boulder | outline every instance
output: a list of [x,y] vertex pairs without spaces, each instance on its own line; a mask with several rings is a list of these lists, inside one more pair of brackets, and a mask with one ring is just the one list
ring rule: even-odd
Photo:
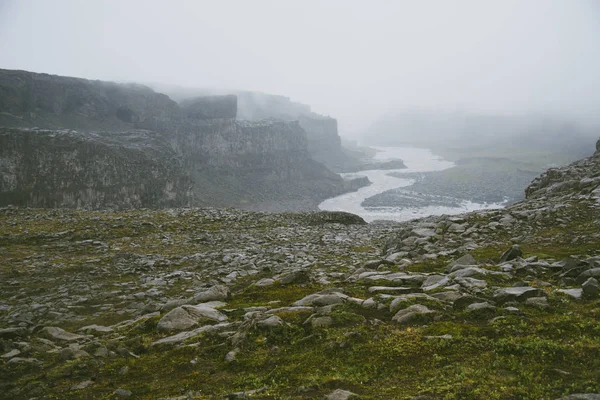
[[206,319],[220,322],[226,320],[226,316],[210,306],[203,304],[194,306],[190,305],[185,305],[174,309],[169,312],[160,319],[157,325],[158,331],[168,332],[185,330],[198,325],[201,320]]
[[348,400],[352,398],[352,397],[356,397],[356,394],[352,392],[340,389],[336,389],[336,390],[328,395],[327,395],[326,399],[329,400]]
[[399,324],[407,324],[415,322],[428,322],[432,320],[436,312],[431,310],[425,306],[420,304],[416,304],[408,307],[397,312],[392,319],[395,322]]
[[53,341],[71,342],[79,340],[85,338],[85,336],[72,333],[64,330],[60,328],[56,327],[48,326],[50,327],[44,327],[40,332],[41,335]]
[[446,268],[446,272],[448,273],[452,272],[453,267],[460,265],[476,265],[477,263],[474,257],[470,254],[465,254],[456,260],[450,263]]
[[563,293],[572,298],[578,300],[582,298],[583,293],[583,289],[579,288],[575,288],[571,289],[559,289],[558,292]]
[[293,306],[325,306],[335,304],[339,304],[345,301],[348,296],[337,292],[332,293],[318,293],[309,295],[293,303]]
[[529,297],[539,297],[543,295],[543,291],[539,289],[531,287],[510,287],[497,290],[494,294],[493,299],[497,302],[501,304],[510,301],[515,301],[522,302],[526,301]]
[[522,256],[522,251],[518,245],[513,245],[513,246],[504,252],[500,258],[500,263],[504,263],[504,262],[512,260]]
[[583,296],[586,298],[597,298],[600,294],[600,288],[598,280],[592,277],[589,277],[582,285]]
[[390,312],[395,312],[402,307],[403,303],[415,300],[424,301],[429,301],[437,303],[441,301],[436,298],[423,293],[414,293],[408,294],[398,296],[391,302],[390,307]]
[[584,394],[573,394],[559,398],[559,399],[556,400],[600,400],[600,394],[594,393],[586,393]]
[[223,285],[216,285],[206,290],[196,293],[193,297],[191,303],[201,303],[213,301],[220,301],[228,299],[230,295],[229,289]]

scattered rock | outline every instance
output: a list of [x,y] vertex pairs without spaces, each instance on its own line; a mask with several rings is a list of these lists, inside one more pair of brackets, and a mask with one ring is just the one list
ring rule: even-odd
[[58,341],[68,342],[77,341],[85,338],[84,336],[65,331],[62,328],[49,326],[50,327],[45,327],[40,331],[40,335],[45,337],[51,340]]
[[120,389],[115,390],[114,395],[121,397],[130,397],[132,394],[132,392],[128,390],[119,388]]
[[435,311],[431,310],[425,306],[419,304],[415,304],[404,309],[400,310],[396,313],[392,319],[395,322],[399,324],[405,324],[417,322],[421,322],[423,323],[430,322],[435,314]]
[[351,399],[351,398],[356,396],[356,394],[352,392],[340,389],[336,389],[335,391],[326,396],[326,400],[346,400]]
[[582,285],[583,296],[586,298],[595,298],[599,297],[600,293],[600,287],[597,279],[590,277],[585,281]]
[[500,263],[503,263],[507,261],[510,261],[517,258],[522,256],[523,255],[522,251],[518,245],[513,245],[513,246],[503,253],[501,257],[500,258]]
[[85,380],[87,381],[83,381],[78,384],[72,386],[71,389],[72,391],[81,390],[85,389],[93,385],[93,381],[91,380]]
[[497,290],[493,295],[493,299],[497,302],[501,304],[510,301],[514,301],[523,302],[531,297],[539,297],[544,293],[539,289],[531,287],[510,287]]

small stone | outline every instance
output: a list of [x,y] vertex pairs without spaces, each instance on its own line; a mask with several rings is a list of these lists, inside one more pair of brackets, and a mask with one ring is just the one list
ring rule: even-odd
[[14,349],[6,353],[1,356],[0,357],[4,359],[9,359],[17,356],[22,353],[21,352],[21,351],[17,349]]
[[325,327],[331,326],[334,322],[331,316],[321,316],[321,317],[317,317],[313,318],[310,319],[311,326],[314,328]]
[[9,360],[8,360],[6,364],[8,365],[13,364],[27,364],[41,366],[42,362],[39,360],[35,358],[28,358],[14,357]]
[[528,298],[525,302],[526,305],[532,306],[540,308],[548,308],[549,306],[548,301],[546,297],[541,296],[539,297],[532,297]]
[[107,348],[108,347],[103,346],[99,346],[94,353],[94,355],[95,357],[106,358],[109,356],[109,352]]
[[61,359],[66,361],[75,359],[86,358],[90,356],[88,353],[83,350],[79,349],[75,349],[70,347],[66,347],[60,351],[59,356]]
[[73,391],[85,389],[92,385],[94,381],[88,380],[85,381],[81,382],[78,384],[72,386],[71,389]]
[[89,325],[79,329],[80,332],[82,332],[94,334],[105,334],[113,332],[113,329],[109,327],[97,325]]
[[352,398],[350,397],[356,396],[356,394],[352,392],[340,389],[338,389],[333,392],[328,395],[327,395],[326,399],[329,400],[347,400]]
[[258,322],[257,325],[261,327],[272,328],[283,326],[285,325],[285,322],[279,317],[275,315],[273,315],[269,317],[268,318]]
[[113,393],[117,396],[124,397],[128,397],[132,395],[132,393],[131,391],[119,388]]
[[265,287],[274,285],[276,281],[274,279],[268,278],[264,278],[254,283],[254,286],[261,287]]
[[487,302],[483,302],[481,303],[473,303],[466,307],[466,311],[469,312],[487,310],[494,311],[495,309],[496,308]]
[[226,361],[224,362],[230,363],[235,361],[236,359],[236,357],[240,350],[239,348],[235,348],[227,353],[224,359]]

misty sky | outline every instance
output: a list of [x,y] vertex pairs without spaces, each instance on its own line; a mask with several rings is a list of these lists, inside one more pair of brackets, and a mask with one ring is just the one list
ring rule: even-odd
[[600,121],[600,0],[502,0],[406,1],[300,0],[126,1],[0,0],[0,68],[21,69],[96,79],[170,83],[195,87],[243,89],[282,94],[311,105],[315,111],[339,118],[341,134],[357,133],[379,115],[395,108],[410,107],[509,113],[541,112],[562,114]]

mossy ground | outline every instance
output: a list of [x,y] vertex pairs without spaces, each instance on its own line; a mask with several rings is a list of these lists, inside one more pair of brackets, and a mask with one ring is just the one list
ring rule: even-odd
[[[69,388],[91,373],[87,362],[59,364],[45,372],[30,373],[27,380],[32,381],[50,378],[56,383],[51,398],[88,398],[110,398],[115,387],[125,386],[136,393],[136,398],[154,398],[192,391],[200,398],[215,398],[226,393],[268,387],[258,398],[288,399],[299,398],[317,398],[339,387],[359,393],[365,399],[407,399],[420,394],[446,399],[552,399],[566,393],[600,391],[600,304],[596,303],[560,304],[552,312],[527,309],[524,316],[508,316],[493,323],[465,318],[458,314],[424,327],[402,328],[386,325],[364,325],[315,330],[294,326],[275,331],[254,331],[235,362],[229,364],[222,361],[229,350],[217,337],[206,336],[196,339],[187,347],[165,351],[148,350],[140,353],[140,358],[120,359],[94,369],[94,391],[69,392]],[[451,339],[425,338],[451,334]],[[119,373],[124,367],[129,368],[126,374]]]
[[[522,306],[522,314],[511,314],[501,309],[484,317],[431,303],[431,309],[443,310],[441,317],[425,326],[398,326],[388,323],[392,315],[388,310],[366,310],[348,303],[331,314],[336,324],[329,328],[315,328],[303,323],[309,314],[292,312],[279,315],[289,325],[271,330],[252,328],[233,363],[223,360],[233,346],[216,333],[195,337],[179,348],[152,347],[152,342],[166,335],[156,331],[157,317],[122,330],[123,343],[140,358],[87,359],[64,362],[55,354],[44,355],[45,368],[0,366],[0,379],[7,389],[0,397],[5,399],[11,387],[43,387],[43,398],[111,399],[116,388],[125,387],[135,393],[131,398],[152,399],[193,393],[196,399],[220,398],[227,393],[266,388],[253,398],[289,399],[318,398],[338,388],[352,391],[367,399],[409,399],[420,394],[439,399],[553,399],[572,392],[600,392],[600,303],[596,300],[574,301],[565,296],[549,294],[549,309]],[[213,249],[210,234],[229,232],[233,235],[261,231],[269,243],[289,243],[295,238],[278,235],[273,230],[277,228],[259,215],[235,223],[174,216],[166,212],[137,211],[114,213],[63,212],[36,210],[2,215],[0,222],[2,301],[11,304],[23,296],[52,290],[60,279],[86,277],[100,265],[108,269],[96,277],[108,289],[135,280],[135,274],[118,274],[111,254],[107,256],[100,245],[78,243],[84,240],[98,240],[120,253],[165,255],[179,257]],[[562,227],[555,212],[535,221],[539,229],[521,245],[525,255],[562,260],[571,256],[596,255],[600,247],[597,213],[587,206],[574,204],[569,210],[571,218]],[[287,306],[307,295],[328,288],[341,286],[348,295],[364,298],[371,296],[365,284],[352,282],[325,284],[305,283],[259,287],[248,285],[260,275],[239,280],[232,288],[232,297],[225,308],[231,320],[242,319],[244,306]],[[489,234],[486,244],[471,252],[478,262],[496,263],[504,250],[512,244],[510,236],[501,230]],[[62,326],[70,331],[91,323],[109,325],[125,318],[118,314],[100,316],[92,301],[80,309],[84,319]],[[345,272],[352,258],[345,252],[329,251],[318,262]],[[411,272],[443,272],[450,258],[440,257],[408,266]],[[363,261],[377,257],[382,241],[375,237],[371,243],[354,245],[347,251],[358,254]],[[50,280],[32,279],[28,288],[9,286],[11,279],[25,280],[42,275]],[[85,390],[71,390],[72,386],[90,378],[94,383]],[[191,261],[182,261],[176,268],[200,268]],[[299,223],[296,217],[285,221],[290,225]],[[185,292],[186,284],[170,289]],[[99,338],[108,348],[115,344]],[[37,263],[35,269],[28,266],[31,259]],[[451,335],[450,339],[429,337]],[[52,236],[63,231],[59,239]]]

